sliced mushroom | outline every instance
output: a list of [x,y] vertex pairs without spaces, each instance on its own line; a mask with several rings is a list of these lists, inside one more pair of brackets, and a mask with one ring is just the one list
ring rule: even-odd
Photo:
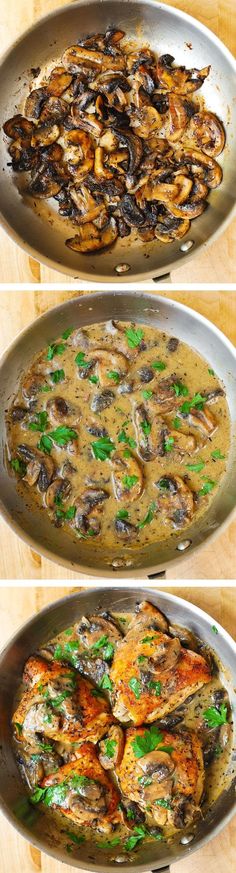
[[74,791],[69,791],[68,798],[68,806],[72,811],[76,811],[78,807],[82,806],[88,813],[93,814],[93,819],[95,814],[104,814],[107,809],[107,805],[106,790],[104,786],[96,780],[96,781],[87,777],[85,781],[81,781]]
[[99,535],[101,526],[100,524],[99,515],[104,501],[109,498],[109,493],[103,489],[94,489],[90,488],[81,494],[74,502],[76,508],[76,512],[73,521],[73,525],[83,536],[90,535],[96,536]]
[[181,138],[189,120],[188,115],[185,104],[181,97],[174,93],[175,94],[170,93],[168,100],[169,104],[170,124],[169,128],[168,139],[172,142],[176,142]]
[[202,149],[204,153],[214,158],[218,156],[223,151],[225,144],[225,132],[222,124],[214,113],[207,111],[204,111],[194,114],[189,124],[188,133],[194,141],[197,148]]
[[75,426],[79,423],[81,416],[80,410],[70,407],[67,402],[63,397],[57,396],[47,401],[46,410],[51,424],[55,425],[64,423],[68,426]]
[[181,477],[177,476],[173,477],[162,477],[159,481],[155,483],[158,489],[157,505],[166,520],[170,520],[175,528],[181,528],[190,521],[191,521],[194,513],[194,497],[193,493]]
[[37,127],[34,131],[31,141],[32,146],[41,148],[49,145],[57,141],[60,134],[60,130],[57,124],[46,124],[43,126]]
[[103,128],[102,123],[98,120],[94,114],[89,114],[81,110],[79,101],[75,101],[72,106],[72,115],[74,126],[82,129],[92,135],[96,138],[100,138]]
[[113,244],[118,236],[117,226],[114,218],[111,218],[103,230],[99,230],[93,223],[88,222],[80,227],[75,237],[66,240],[66,245],[74,251],[82,253],[87,253],[98,250],[101,250]]
[[203,200],[204,201],[195,201],[190,199],[190,200],[181,204],[177,206],[172,202],[168,202],[166,205],[171,214],[179,218],[193,219],[201,215],[207,207],[207,203]]
[[54,123],[62,121],[68,113],[68,103],[60,97],[50,96],[44,101],[42,109],[40,115],[40,120],[41,124],[48,124],[52,122]]
[[139,166],[142,158],[143,152],[143,148],[142,141],[139,139],[140,138],[127,130],[121,130],[118,128],[113,128],[112,131],[119,142],[123,146],[128,149],[129,155],[129,172],[134,173]]
[[104,204],[102,203],[97,204],[95,200],[89,192],[85,185],[81,183],[80,189],[72,188],[70,190],[70,195],[73,201],[76,205],[80,213],[78,217],[78,221],[80,226],[89,222],[93,222],[101,213],[104,209]]
[[144,404],[140,404],[136,406],[134,413],[134,420],[140,457],[147,462],[152,460],[158,456],[164,455],[164,441],[168,431],[162,418],[157,416],[150,422],[147,410]]
[[49,163],[49,166],[36,174],[33,179],[28,188],[28,192],[32,195],[41,198],[49,199],[54,196],[58,194],[61,189],[62,185],[62,181],[59,181],[54,175],[53,167]]
[[120,209],[123,217],[126,223],[131,226],[138,227],[142,227],[145,221],[143,214],[137,205],[133,196],[127,193],[122,199],[120,205]]
[[27,375],[22,384],[22,394],[25,401],[29,404],[36,399],[37,396],[40,392],[42,388],[45,384],[45,376],[37,374],[33,372],[28,377]]
[[46,492],[45,497],[45,502],[46,506],[50,509],[55,509],[55,505],[58,505],[69,496],[71,489],[71,485],[69,480],[61,477],[57,477],[49,486]]
[[184,454],[192,455],[196,449],[197,445],[195,437],[191,434],[186,434],[182,432],[174,430],[170,430],[167,435],[174,439],[173,450],[178,452],[181,455],[186,455]]
[[128,458],[124,457],[122,453],[116,452],[111,459],[112,471],[112,476],[115,495],[117,500],[130,503],[138,499],[143,490],[143,475],[141,467],[136,458],[131,453]]
[[113,617],[108,611],[104,613],[99,613],[89,616],[89,618],[83,616],[76,630],[84,646],[90,648],[102,638],[100,637],[107,637],[109,642],[116,644],[121,640],[121,633]]
[[152,410],[155,413],[159,413],[164,414],[173,411],[179,407],[179,398],[176,394],[174,387],[176,383],[177,378],[174,373],[170,377],[161,379],[151,397],[147,402],[147,408]]
[[159,782],[164,781],[171,776],[174,771],[175,767],[174,763],[171,757],[167,752],[159,751],[153,751],[139,759],[138,760],[137,766],[146,776],[150,776],[154,781]]
[[107,389],[102,392],[94,396],[91,403],[91,410],[96,413],[99,413],[110,406],[111,406],[115,398],[115,395],[113,391]]
[[25,105],[25,113],[27,117],[39,119],[43,106],[48,97],[47,90],[45,87],[40,87],[31,91],[26,100]]
[[138,136],[143,139],[147,139],[151,135],[155,134],[162,126],[162,119],[159,113],[155,107],[150,105],[145,105],[140,109],[134,112],[130,113],[131,117],[131,127],[137,132]]
[[54,68],[51,72],[47,86],[47,90],[48,94],[58,97],[68,89],[72,81],[72,75],[65,71],[64,67],[59,66]]
[[182,238],[189,232],[190,226],[190,221],[186,219],[181,219],[177,226],[166,228],[162,223],[158,223],[155,229],[155,237],[161,241],[161,242],[166,243],[172,242]]
[[210,410],[205,407],[203,410],[193,408],[188,415],[187,419],[190,425],[196,428],[205,436],[209,437],[214,433],[217,428],[217,422]]
[[186,148],[183,151],[175,153],[175,158],[177,162],[184,163],[188,163],[194,172],[194,167],[201,167],[204,174],[204,180],[209,188],[213,189],[217,187],[221,184],[223,174],[222,169],[218,163],[214,158],[207,155],[201,151],[193,148],[193,149]]
[[114,353],[111,349],[93,348],[93,360],[97,362],[97,371],[101,387],[108,387],[118,382],[127,373],[128,367],[128,362],[126,357],[121,353],[114,350]]
[[185,95],[186,94],[191,93],[199,89],[209,74],[210,70],[210,66],[203,68],[200,70],[194,68],[189,70],[184,67],[172,67],[174,59],[171,55],[164,55],[158,59],[157,68],[157,78],[162,88],[173,93]]
[[95,149],[95,151],[94,172],[96,177],[103,179],[109,179],[113,178],[113,173],[108,170],[104,165],[103,161],[104,159],[104,155],[103,148],[100,146]]
[[123,70],[125,67],[125,59],[122,54],[118,53],[115,57],[113,56],[106,55],[102,52],[93,50],[81,45],[74,45],[67,48],[62,57],[63,66],[70,72],[74,74],[82,67],[86,67],[99,70],[99,69],[104,70],[108,69],[117,70]]
[[115,520],[115,529],[117,536],[125,542],[131,542],[136,538],[137,534],[137,530],[135,526],[131,523],[125,519],[117,518]]
[[3,126],[4,133],[10,138],[14,140],[20,140],[29,144],[32,136],[32,134],[35,128],[34,123],[23,116],[19,114],[14,116],[5,122]]
[[[124,736],[122,728],[118,725],[112,725],[106,735],[106,737],[101,740],[99,744],[99,759],[102,766],[105,770],[113,769],[120,764],[123,757],[124,747]],[[110,749],[109,747],[109,743],[106,742],[110,740]]]
[[42,492],[46,491],[51,483],[55,472],[55,469],[53,460],[49,455],[45,455],[38,450],[25,444],[17,445],[17,452],[27,464],[27,471],[24,480],[33,485],[37,481],[39,489]]

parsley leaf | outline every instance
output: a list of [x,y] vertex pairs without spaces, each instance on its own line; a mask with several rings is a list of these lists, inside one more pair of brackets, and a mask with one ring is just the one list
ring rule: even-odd
[[132,328],[127,328],[125,332],[126,337],[130,348],[135,348],[139,346],[143,337],[143,331],[141,328],[137,328],[137,330],[136,330]]
[[172,436],[166,436],[164,440],[164,451],[167,452],[171,452],[174,446],[174,437]]
[[113,689],[113,683],[108,675],[105,673],[99,683],[99,687],[104,689],[112,691]]
[[203,396],[199,393],[196,393],[192,399],[193,400],[184,402],[180,408],[180,411],[185,414],[189,414],[192,408],[196,408],[200,410],[203,408],[204,403],[206,403],[207,398]]
[[160,744],[163,740],[163,735],[155,725],[152,725],[150,729],[145,730],[144,734],[142,735],[137,734],[135,738],[131,743],[134,753],[136,758],[141,758],[146,754],[155,750]]
[[143,398],[148,400],[149,399],[150,399],[153,394],[152,390],[143,390],[142,393]]
[[15,472],[19,473],[19,475],[24,476],[27,468],[25,463],[19,459],[17,458],[11,460],[10,464],[12,468]]
[[128,511],[124,509],[120,509],[117,513],[116,515],[116,519],[127,519],[129,517],[129,513]]
[[71,841],[77,845],[79,845],[85,841],[85,837],[82,835],[77,835],[70,831],[65,831],[64,833],[69,837]]
[[68,327],[62,334],[62,338],[66,340],[70,336],[74,329],[73,327]]
[[40,439],[37,445],[37,448],[44,452],[46,454],[50,454],[52,449],[53,445],[51,438],[47,435],[43,434]]
[[[126,443],[130,448],[135,448],[136,446],[137,445],[135,440],[127,435],[124,429],[123,429],[119,432],[118,437],[118,442],[122,443]],[[125,423],[123,427],[127,426],[126,423]]]
[[152,368],[159,371],[164,371],[162,370],[166,369],[166,365],[163,361],[157,360],[159,361],[156,361],[151,364]]
[[130,490],[138,481],[138,476],[134,475],[128,476],[130,475],[125,475],[123,478],[122,482],[126,489]]
[[115,445],[113,441],[108,437],[101,437],[101,438],[91,443],[92,451],[95,459],[103,461],[109,459],[110,455],[115,449]]
[[60,509],[57,509],[55,514],[58,519],[66,520],[70,520],[74,518],[76,513],[76,507],[74,506],[70,506],[64,511]]
[[144,637],[141,641],[141,643],[145,644],[146,643],[153,641],[155,638],[155,636],[148,636]]
[[117,741],[110,739],[106,739],[105,741],[104,739],[105,752],[106,756],[110,759],[114,758],[116,750],[117,745]]
[[136,699],[140,699],[141,693],[141,684],[139,680],[137,678],[133,677],[132,677],[129,682],[128,684],[130,689],[131,689],[134,694]]
[[155,691],[155,696],[160,696],[162,686],[160,681],[149,680],[148,687],[152,692],[152,690]]
[[49,376],[51,380],[54,384],[57,384],[65,379],[65,374],[64,369],[59,369],[50,373]]
[[222,454],[220,449],[217,449],[211,452],[211,457],[214,459],[224,460],[225,459],[225,455]]
[[218,710],[216,707],[210,707],[202,713],[205,719],[209,727],[213,728],[227,723],[227,707],[223,703]]
[[120,380],[120,375],[118,371],[108,371],[107,374],[108,378],[115,382],[115,384],[118,384]]
[[54,431],[50,431],[48,435],[59,447],[63,447],[67,445],[70,441],[74,439],[78,439],[78,433],[73,429],[62,425],[57,427]]
[[176,396],[187,396],[189,393],[187,386],[183,385],[184,384],[179,381],[175,383],[174,382],[173,387],[174,391]]
[[218,634],[218,630],[216,626],[214,624],[211,629],[213,633]]
[[200,494],[198,495],[206,495],[212,491],[216,485],[216,483],[214,480],[210,480],[206,479],[203,485],[203,486],[198,493]]
[[147,420],[143,420],[140,424],[141,427],[143,432],[146,437],[150,434],[151,430],[151,422],[150,424]]
[[64,343],[51,343],[53,344],[49,345],[46,357],[49,361],[53,359],[55,355],[62,355],[64,352],[66,348],[66,344]]
[[172,810],[170,809],[172,808],[168,799],[164,798],[159,798],[154,801],[155,804],[159,806],[168,810]]
[[188,470],[195,472],[201,472],[205,465],[205,463],[199,459],[199,461],[194,464],[187,464],[185,465]]
[[153,502],[151,503],[146,515],[142,521],[138,523],[137,527],[140,529],[141,529],[148,524],[150,524],[154,517],[154,515],[156,508],[156,504],[157,503]]
[[90,383],[94,384],[98,384],[99,382],[99,378],[95,375],[91,375],[88,380]]
[[159,480],[158,485],[158,487],[162,490],[170,490],[171,484],[169,479],[164,477],[163,477]]
[[28,429],[34,431],[44,432],[47,427],[48,421],[48,416],[46,411],[42,411],[34,414],[33,420],[28,423],[27,428]]
[[181,421],[178,417],[177,415],[173,420],[172,424],[174,428],[178,430],[181,426]]
[[84,352],[80,352],[76,355],[75,359],[75,363],[80,367],[86,367],[84,368],[90,367],[90,361],[86,362],[85,358],[85,354]]
[[208,369],[208,373],[213,376],[215,376],[215,373],[213,369],[209,368]]
[[99,843],[96,843],[97,847],[100,848],[112,848],[120,844],[120,838],[116,837],[115,837],[110,840],[105,840]]

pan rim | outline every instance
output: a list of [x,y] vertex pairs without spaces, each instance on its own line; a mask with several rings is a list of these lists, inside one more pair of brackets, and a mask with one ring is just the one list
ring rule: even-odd
[[[58,556],[49,548],[38,543],[27,531],[23,531],[18,521],[14,520],[2,500],[0,494],[0,513],[5,521],[17,536],[38,554],[57,564],[71,570],[75,573],[81,573],[91,577],[113,579],[118,574],[118,579],[128,579],[134,578],[134,568],[108,568],[108,570],[91,567],[83,563],[74,565],[69,559]],[[58,314],[82,299],[89,306],[93,300],[98,300],[105,295],[109,299],[126,294],[132,294],[127,290],[88,293],[71,298],[51,308],[38,317],[25,328],[18,333],[16,337],[6,349],[0,359],[0,373],[8,358],[15,349],[20,341],[27,337],[33,327],[44,322],[52,312]],[[144,299],[147,304],[147,308],[152,305],[158,307],[158,303],[166,302],[183,313],[189,313],[194,319],[207,327],[228,349],[236,362],[236,349],[231,341],[215,324],[195,310],[177,300],[137,290],[133,291],[132,296]],[[194,546],[194,552],[198,553],[219,536],[233,520],[236,514],[236,504],[218,528],[210,532],[205,541]],[[156,564],[137,568],[135,572],[138,578],[149,578],[149,576],[163,571],[163,562]],[[177,565],[178,557],[170,559],[165,566],[169,568]],[[183,557],[182,553],[181,558],[184,564],[188,558],[188,551]]]
[[[26,621],[21,626],[0,651],[0,664],[14,643],[16,643],[27,628],[37,623],[39,619],[58,606],[62,608],[69,601],[86,598],[87,593],[92,594],[97,594],[98,588],[88,589],[70,593],[47,605],[34,616]],[[114,585],[112,589],[124,593],[128,591],[139,599],[139,595],[145,599],[155,596],[162,600],[166,596],[172,604],[181,603],[185,609],[194,608],[194,614],[208,623],[213,621],[212,617],[203,609],[175,594],[169,592],[142,586],[138,588]],[[28,828],[21,822],[15,820],[14,815],[8,808],[2,796],[0,787],[0,809],[16,831],[35,847],[51,857],[58,859],[53,849],[43,847],[39,839],[33,835],[29,839]],[[223,828],[230,822],[236,811],[236,798],[230,810],[226,813],[221,820],[213,829],[213,834],[206,834],[194,845],[189,847],[188,852],[192,854],[220,833]],[[220,634],[231,649],[235,651],[235,641],[222,625],[217,621]],[[94,873],[95,865],[91,866],[79,859],[70,859],[69,864],[75,868],[79,868]],[[147,873],[147,864],[137,864],[134,868],[127,864],[122,864],[122,870],[127,873],[133,870],[137,873]],[[184,858],[178,854],[168,862],[166,867],[159,867],[159,873],[170,870],[168,864],[174,861],[174,863],[181,859],[184,863]],[[96,872],[104,873],[104,864],[99,864],[96,858]],[[114,873],[115,865],[106,863],[106,873]],[[99,589],[100,594],[106,593],[108,589],[104,587]]]
[[[26,242],[10,224],[0,208],[0,223],[7,235],[24,251],[32,257],[39,263],[68,276],[95,284],[96,280],[86,270],[73,268],[72,266],[62,264],[58,261],[40,252],[37,248]],[[166,11],[174,18],[181,20],[186,24],[190,23],[211,42],[215,45],[231,66],[236,75],[236,60],[231,52],[214,32],[195,17],[181,10],[154,0],[142,0],[146,5],[153,6],[154,10]],[[60,15],[65,14],[65,10],[73,10],[82,6],[89,6],[94,4],[94,0],[77,0],[73,3],[70,3],[63,7],[59,6],[46,15],[40,16],[38,20],[21,33],[19,37],[10,44],[0,58],[0,69],[11,56],[22,42],[44,24]],[[162,268],[157,267],[151,270],[140,273],[123,274],[123,283],[128,284],[134,281],[146,281],[156,276],[168,273],[172,270],[182,266],[189,259],[188,252],[181,259],[171,260]],[[195,250],[191,251],[191,259],[195,257],[210,244],[216,241],[227,228],[236,213],[236,202],[234,202],[226,216],[213,233],[204,241],[198,244]],[[119,284],[121,277],[114,272],[114,276],[108,273],[100,278],[105,283]],[[130,4],[136,5],[139,0],[129,0]],[[111,0],[98,0],[99,3],[107,3]],[[119,0],[119,3],[125,4],[128,0]],[[118,0],[114,0],[115,5]]]

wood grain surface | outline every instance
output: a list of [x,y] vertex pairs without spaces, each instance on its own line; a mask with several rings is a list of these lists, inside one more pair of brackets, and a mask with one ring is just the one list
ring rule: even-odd
[[[0,873],[31,873],[73,873],[73,869],[70,865],[66,866],[35,849],[20,836],[14,830],[4,817],[0,815]],[[11,635],[28,619],[43,607],[68,593],[68,588],[33,588],[10,589],[4,588],[0,589],[0,606],[1,640],[2,646]],[[234,873],[235,869],[236,839],[236,817],[225,829],[205,846],[183,862],[171,864],[171,873]],[[172,592],[204,609],[211,615],[214,620],[220,622],[229,633],[235,638],[236,614],[236,588],[207,588],[203,589],[178,587]],[[171,592],[172,588],[165,589]]]
[[[220,283],[236,282],[236,218],[220,238],[184,265],[172,271],[172,281],[178,283],[203,282]],[[190,14],[203,23],[218,36],[234,55],[236,48],[236,27],[235,0],[188,0],[168,0],[168,4]],[[23,31],[45,14],[67,4],[69,0],[20,0],[2,0],[0,7],[0,38],[1,52],[5,51]],[[36,262],[24,252],[0,229],[0,282],[63,282],[66,278],[62,274]],[[68,283],[74,283],[74,279],[68,276]]]
[[[31,579],[40,580],[49,579],[68,580],[83,579],[80,574],[68,570],[38,555],[27,546],[0,520],[0,579]],[[192,556],[177,560],[178,564],[167,572],[167,579],[235,579],[236,573],[235,562],[236,518],[217,538],[212,545],[207,545]],[[43,291],[39,289],[34,291],[0,291],[0,347],[1,351],[14,339],[19,331],[48,309],[68,298],[68,296],[74,297],[79,292],[51,291]],[[222,291],[223,292],[208,291],[196,292],[158,291],[154,288],[154,292],[183,302],[211,320],[236,344],[236,292]]]

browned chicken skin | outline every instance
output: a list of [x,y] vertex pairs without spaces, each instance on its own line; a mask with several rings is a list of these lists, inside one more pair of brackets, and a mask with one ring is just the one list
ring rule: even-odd
[[173,638],[158,628],[158,620],[159,612],[149,604],[141,604],[137,615],[133,621],[125,637],[117,648],[110,673],[110,677],[113,684],[113,702],[112,706],[115,717],[125,724],[130,721],[137,725],[155,721],[173,710],[205,684],[210,681],[210,669],[203,657],[194,652],[184,649],[177,638]]
[[[147,818],[155,821],[160,827],[167,826],[171,828],[178,829],[192,822],[199,813],[199,806],[203,792],[204,782],[204,770],[202,749],[200,740],[195,732],[185,730],[179,733],[142,728],[136,730],[132,728],[127,730],[125,748],[122,762],[116,769],[122,794],[138,804],[141,809],[146,812]],[[151,735],[152,751],[146,752],[139,743],[140,738],[148,739]]]
[[13,716],[13,722],[21,726],[21,738],[35,743],[35,735],[39,734],[66,745],[76,742],[81,743],[87,738],[94,744],[102,737],[112,720],[106,700],[102,697],[93,696],[93,686],[87,679],[78,675],[71,667],[56,663],[48,663],[42,659],[32,656],[25,668],[25,674],[32,685],[23,694],[20,703]]

